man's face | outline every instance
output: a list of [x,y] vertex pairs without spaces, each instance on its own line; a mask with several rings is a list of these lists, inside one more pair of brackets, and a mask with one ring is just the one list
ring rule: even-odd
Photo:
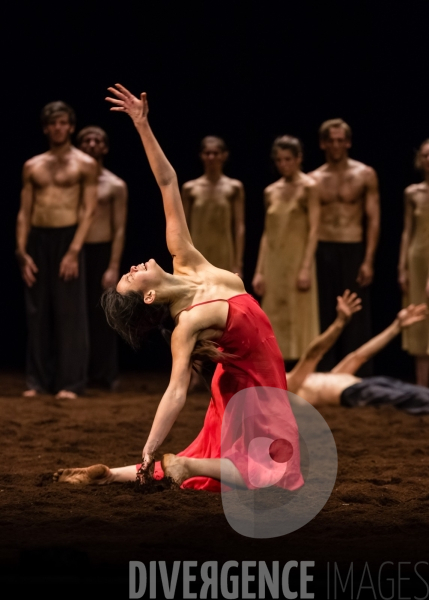
[[85,135],[81,141],[79,148],[84,152],[88,154],[97,160],[100,160],[103,156],[107,154],[108,150],[105,141],[104,137],[101,133],[93,132]]
[[277,149],[274,159],[274,162],[279,173],[284,177],[292,177],[300,168],[303,156],[299,155],[295,157],[291,150],[285,149]]
[[334,162],[338,162],[344,159],[347,155],[347,150],[351,147],[351,143],[349,139],[347,139],[346,132],[343,127],[331,127],[329,130],[329,134],[327,139],[320,142],[320,148],[325,151],[327,159]]
[[69,140],[71,135],[74,131],[74,126],[70,122],[68,113],[60,112],[52,115],[47,124],[43,130],[44,134],[48,136],[49,142],[53,145],[57,145],[59,146],[65,144]]
[[210,170],[214,168],[221,168],[225,162],[228,156],[228,152],[223,151],[218,144],[214,143],[207,143],[202,151],[201,150],[200,156],[205,168]]
[[429,144],[425,144],[421,149],[420,154],[420,160],[422,168],[425,174],[429,174]]

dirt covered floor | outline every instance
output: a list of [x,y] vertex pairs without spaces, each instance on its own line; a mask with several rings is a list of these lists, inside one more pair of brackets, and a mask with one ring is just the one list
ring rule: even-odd
[[[217,560],[262,560],[266,561],[313,560],[322,573],[330,562],[378,565],[385,561],[408,561],[412,563],[428,560],[429,512],[429,417],[413,417],[391,408],[373,409],[326,408],[321,411],[333,432],[338,447],[339,465],[337,481],[330,499],[318,516],[305,527],[287,536],[266,540],[244,538],[230,528],[223,514],[220,496],[205,492],[165,490],[146,495],[135,492],[133,484],[98,487],[77,487],[52,483],[51,476],[57,468],[83,466],[101,462],[113,467],[137,463],[159,400],[167,382],[165,374],[142,374],[123,377],[121,390],[114,394],[91,389],[83,399],[56,401],[51,395],[29,400],[22,398],[23,380],[21,375],[2,374],[0,384],[1,455],[0,476],[0,573],[3,586],[10,585],[16,590],[43,584],[87,581],[99,589],[97,581],[107,582],[109,586],[124,585],[128,561]],[[177,452],[189,444],[201,428],[209,397],[203,392],[189,396],[186,406],[162,447],[162,451]]]

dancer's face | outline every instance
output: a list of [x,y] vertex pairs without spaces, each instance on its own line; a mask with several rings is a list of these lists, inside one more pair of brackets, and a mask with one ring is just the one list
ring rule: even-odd
[[284,177],[291,177],[299,171],[301,165],[302,159],[302,155],[295,156],[290,150],[286,149],[277,149],[274,159],[274,162],[279,173]]
[[80,149],[84,152],[88,154],[98,161],[105,155],[108,153],[108,149],[106,145],[105,140],[102,134],[94,132],[86,134],[81,141],[80,145]]
[[228,156],[228,152],[222,150],[216,142],[211,142],[206,144],[200,154],[201,159],[206,170],[221,169],[223,166]]
[[419,158],[421,166],[425,174],[429,174],[429,144],[426,144],[422,146],[422,147],[419,154],[420,154]]
[[50,143],[55,146],[61,146],[67,142],[74,131],[74,126],[70,123],[68,114],[60,111],[52,116],[47,125],[45,125],[43,131],[48,138]]
[[147,301],[146,296],[158,288],[162,283],[165,273],[162,268],[158,265],[154,259],[150,259],[149,261],[130,268],[130,271],[122,276],[117,285],[116,290],[123,295],[131,291],[135,291],[143,294],[145,302]]
[[331,127],[329,130],[329,134],[327,140],[321,140],[320,145],[321,149],[325,151],[327,160],[334,162],[339,162],[347,157],[348,150],[351,146],[351,141],[347,138],[346,133],[343,127]]

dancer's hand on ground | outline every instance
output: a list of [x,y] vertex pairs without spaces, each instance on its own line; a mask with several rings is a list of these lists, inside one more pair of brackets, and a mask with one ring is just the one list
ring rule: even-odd
[[104,272],[101,283],[103,288],[104,289],[115,288],[119,280],[119,269],[115,268],[109,268]]
[[346,321],[350,320],[353,314],[361,310],[362,308],[362,302],[356,293],[351,293],[350,290],[346,290],[343,295],[337,297],[337,304],[336,308],[338,317],[342,318]]
[[403,309],[398,313],[397,318],[399,322],[400,327],[404,328],[426,319],[428,315],[428,308],[425,302],[418,305],[411,304],[407,307]]
[[356,280],[360,287],[366,287],[372,283],[374,272],[373,268],[370,264],[366,263],[362,263],[359,269],[357,278]]
[[263,274],[259,273],[256,273],[252,281],[252,286],[254,291],[257,295],[262,296],[265,294],[265,278]]
[[69,281],[78,277],[79,275],[79,271],[78,254],[73,252],[68,251],[64,256],[60,264],[59,277],[64,279],[65,281]]
[[408,271],[403,270],[399,272],[398,280],[401,290],[403,293],[407,293],[409,289],[409,282]]
[[117,83],[114,87],[109,87],[108,89],[116,98],[106,97],[105,100],[115,105],[109,110],[113,111],[124,112],[130,116],[136,126],[137,126],[147,119],[148,111],[149,111],[147,97],[146,93],[144,92],[140,94],[140,99],[133,95],[123,86]]
[[153,478],[154,468],[155,464],[154,459],[154,455],[146,453],[143,449],[142,463],[140,468],[137,473],[136,479],[142,485],[146,483]]
[[21,271],[22,278],[28,287],[32,287],[36,280],[35,273],[37,273],[38,269],[32,258],[27,254],[22,254],[17,252],[17,257]]
[[302,268],[299,272],[297,280],[297,289],[300,291],[307,291],[310,289],[311,285],[311,277],[310,270],[306,268]]

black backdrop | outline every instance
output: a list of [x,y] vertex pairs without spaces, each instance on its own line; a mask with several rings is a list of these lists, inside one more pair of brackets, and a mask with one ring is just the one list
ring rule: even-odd
[[[148,91],[152,127],[177,171],[181,183],[200,174],[197,152],[200,138],[211,133],[223,136],[232,150],[226,173],[243,181],[247,193],[245,283],[249,290],[263,224],[262,190],[276,177],[268,157],[273,137],[287,132],[301,137],[305,148],[304,170],[312,170],[324,161],[317,142],[317,128],[324,119],[340,116],[349,122],[354,132],[351,156],[375,167],[381,180],[382,230],[377,258],[373,298],[374,330],[379,331],[393,319],[401,301],[395,277],[402,221],[402,194],[405,186],[419,179],[412,166],[414,149],[429,135],[427,67],[428,63],[427,2],[387,3],[353,2],[171,2],[16,3],[2,13],[3,75],[2,144],[3,148],[1,261],[3,286],[2,292],[0,357],[3,368],[23,367],[26,336],[22,285],[14,257],[14,227],[19,204],[20,176],[23,161],[47,148],[39,123],[39,111],[49,100],[64,99],[76,109],[79,128],[93,123],[105,127],[111,139],[111,150],[105,165],[127,181],[131,195],[124,266],[155,257],[165,269],[171,267],[165,244],[163,214],[159,195],[132,124],[124,115],[110,113],[104,99],[107,86],[119,81],[135,92]],[[155,334],[137,355],[121,346],[121,368],[162,368],[168,366],[169,350]],[[399,338],[376,362],[377,372],[412,378],[412,360],[400,350]]]

